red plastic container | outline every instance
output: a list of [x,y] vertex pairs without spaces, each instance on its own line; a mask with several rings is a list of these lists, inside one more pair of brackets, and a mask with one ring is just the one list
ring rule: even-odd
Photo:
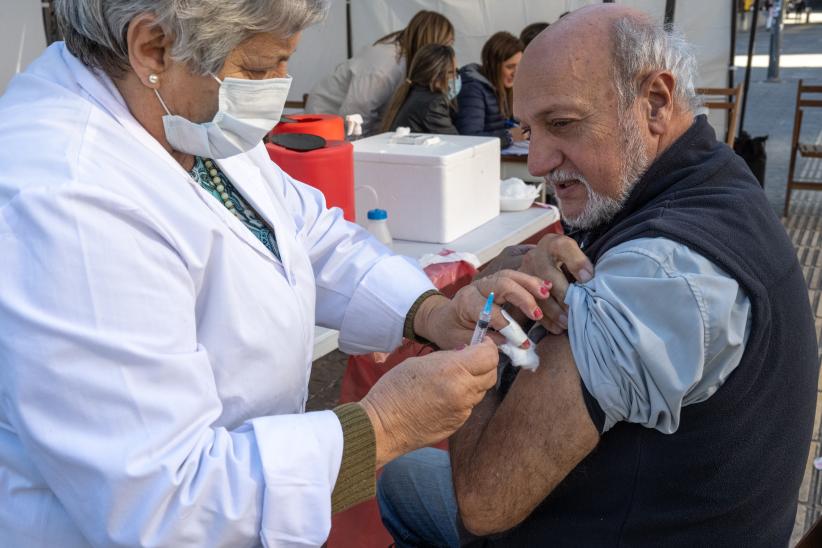
[[293,151],[271,143],[265,145],[273,162],[295,179],[318,189],[324,194],[328,207],[338,207],[342,209],[346,219],[354,223],[355,217],[353,145],[343,140],[330,140],[325,148],[304,152]]
[[287,116],[297,122],[279,122],[272,131],[272,134],[293,133],[303,133],[320,136],[329,141],[341,141],[345,140],[345,134],[344,121],[342,117],[336,115],[324,114],[296,114]]

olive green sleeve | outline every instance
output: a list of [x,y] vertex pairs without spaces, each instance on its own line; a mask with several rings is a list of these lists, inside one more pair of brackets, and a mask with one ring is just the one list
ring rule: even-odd
[[342,426],[344,446],[341,466],[332,495],[332,513],[336,513],[374,497],[376,493],[376,442],[374,430],[368,415],[359,403],[347,403],[339,406],[333,410],[338,417]]
[[440,291],[431,289],[420,295],[412,305],[407,314],[404,324],[403,337],[410,340],[424,344],[433,344],[429,341],[416,335],[413,328],[416,315],[422,303],[428,298],[435,295],[443,295]]

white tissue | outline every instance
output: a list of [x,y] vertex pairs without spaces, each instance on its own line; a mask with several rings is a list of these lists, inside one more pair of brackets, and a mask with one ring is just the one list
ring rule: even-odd
[[499,349],[511,359],[512,365],[533,371],[539,367],[539,359],[533,343],[526,349],[519,348],[508,343],[499,346]]
[[420,257],[418,261],[420,268],[425,268],[433,264],[438,264],[463,261],[478,269],[482,264],[476,255],[465,252],[457,252],[450,250],[444,250],[437,254],[426,254]]
[[399,127],[395,130],[394,137],[397,138],[409,135],[411,132],[409,127]]
[[501,181],[500,186],[500,193],[503,198],[521,199],[534,198],[540,193],[537,187],[527,184],[521,179],[514,177]]

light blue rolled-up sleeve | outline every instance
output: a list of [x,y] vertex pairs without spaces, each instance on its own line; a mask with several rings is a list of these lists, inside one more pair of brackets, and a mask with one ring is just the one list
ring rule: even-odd
[[573,284],[567,294],[570,345],[584,385],[605,413],[604,432],[623,420],[667,433],[674,433],[679,425],[682,407],[704,401],[716,392],[739,364],[749,332],[751,303],[736,281],[709,260],[683,245],[664,238],[645,238],[621,244],[606,252],[596,265],[594,278],[586,284]]

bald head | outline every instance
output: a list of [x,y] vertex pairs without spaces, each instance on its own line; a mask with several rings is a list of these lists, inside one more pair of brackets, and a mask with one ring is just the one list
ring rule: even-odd
[[641,11],[630,7],[614,4],[599,4],[581,8],[564,17],[546,29],[532,42],[522,60],[519,70],[547,70],[552,72],[579,69],[583,69],[594,72],[610,71],[613,59],[615,30],[618,22],[625,19],[631,19],[643,24],[653,24],[648,15]]
[[602,222],[618,211],[631,188],[652,161],[689,128],[693,120],[692,110],[694,62],[686,43],[677,34],[667,32],[647,14],[632,8],[613,4],[600,4],[579,9],[546,29],[528,47],[519,66],[514,86],[514,114],[530,132],[529,171],[554,183],[563,213],[572,223],[584,228]]

